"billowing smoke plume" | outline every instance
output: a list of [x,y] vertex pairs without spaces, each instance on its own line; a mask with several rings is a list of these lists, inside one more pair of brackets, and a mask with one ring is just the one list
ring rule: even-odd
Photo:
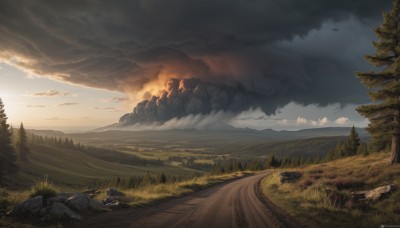
[[[166,89],[160,92],[159,96],[154,96],[137,104],[132,113],[124,115],[120,120],[120,123],[128,124],[149,123],[159,122],[163,123],[171,119],[184,117],[190,115],[209,114],[213,111],[219,111],[230,112],[235,114],[250,108],[255,104],[259,104],[261,99],[260,95],[247,91],[239,86],[234,87],[232,86],[218,85],[204,82],[196,78],[180,79],[170,78],[166,85]],[[264,111],[272,112],[277,108],[273,106],[268,109]]]

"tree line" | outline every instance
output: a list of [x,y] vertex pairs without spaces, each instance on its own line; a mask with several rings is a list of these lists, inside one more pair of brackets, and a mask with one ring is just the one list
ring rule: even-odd
[[30,134],[30,139],[31,143],[37,144],[41,144],[50,146],[58,148],[66,149],[78,151],[101,160],[116,163],[131,165],[142,165],[144,166],[150,164],[160,164],[162,161],[156,160],[144,159],[132,154],[128,154],[115,150],[104,148],[85,145],[81,144],[80,142],[76,143],[71,139],[67,138],[56,137],[52,136],[50,137],[33,134]]
[[16,136],[15,140],[13,140],[13,130],[11,125],[7,123],[8,118],[5,112],[4,103],[0,97],[0,184],[3,184],[5,177],[10,174],[18,172],[18,167],[16,163],[17,159],[24,161],[28,161],[29,148],[27,142],[27,136],[22,122]]

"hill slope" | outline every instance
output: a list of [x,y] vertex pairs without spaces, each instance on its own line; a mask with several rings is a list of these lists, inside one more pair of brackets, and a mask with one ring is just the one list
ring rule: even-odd
[[383,224],[400,224],[400,191],[396,191],[385,198],[376,202],[368,201],[357,201],[352,197],[351,192],[365,190],[371,190],[378,187],[391,184],[400,187],[400,164],[391,165],[387,165],[389,153],[374,153],[367,156],[354,156],[322,164],[314,165],[296,169],[284,169],[288,171],[302,172],[302,176],[298,181],[291,183],[280,183],[279,178],[279,173],[284,170],[278,170],[272,175],[266,178],[262,183],[263,191],[268,198],[291,214],[307,227],[379,227]]
[[63,149],[53,147],[44,145],[33,144],[29,146],[31,151],[28,162],[23,162],[19,161],[19,172],[10,177],[11,187],[16,188],[26,187],[36,180],[43,179],[45,175],[53,182],[58,185],[71,189],[83,188],[97,179],[106,179],[127,178],[136,175],[143,175],[148,171],[155,174],[164,173],[179,175],[191,171],[188,169],[185,170],[180,168],[161,165],[148,165],[144,166],[142,165],[134,166],[108,162],[100,160],[75,150]]

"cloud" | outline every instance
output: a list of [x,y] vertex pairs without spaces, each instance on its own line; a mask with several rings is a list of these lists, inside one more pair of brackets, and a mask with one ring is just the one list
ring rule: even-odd
[[71,93],[65,92],[60,92],[56,90],[53,89],[45,92],[43,92],[33,93],[32,96],[43,97],[51,97],[62,96],[66,96],[70,94]]
[[[354,76],[354,71],[366,67],[358,61],[367,50],[371,50],[372,26],[376,25],[382,11],[390,6],[389,1],[341,0],[289,0],[285,1],[263,0],[244,1],[238,0],[167,1],[162,0],[144,1],[131,1],[93,2],[89,0],[73,1],[27,1],[22,4],[12,0],[0,1],[0,60],[19,67],[33,74],[82,85],[125,92],[139,102],[135,109],[150,113],[150,117],[139,117],[133,112],[129,114],[137,119],[128,123],[133,124],[142,121],[165,122],[171,119],[191,115],[204,115],[220,111],[236,114],[251,108],[259,108],[268,115],[275,113],[277,109],[293,101],[303,105],[314,104],[324,106],[335,103],[345,104],[365,102],[367,98],[362,87]],[[205,89],[210,101],[205,100],[193,90],[188,89],[191,98],[184,92],[176,94],[177,98],[167,97],[177,103],[158,103],[151,100],[163,100],[163,91],[171,91],[163,85],[174,79],[184,84],[191,80]],[[177,109],[181,101],[188,107]],[[214,104],[211,109],[206,104]],[[331,36],[335,39],[324,39]]]
[[116,108],[112,107],[94,107],[94,109],[99,110],[113,110]]
[[45,120],[51,121],[55,121],[66,120],[68,119],[57,117],[53,117],[45,119]]
[[59,106],[70,106],[77,105],[80,103],[63,103],[61,104],[57,105]]
[[302,117],[298,117],[296,120],[296,124],[301,125],[307,124],[308,122],[308,120]]
[[42,105],[28,105],[25,107],[30,108],[45,108],[50,106]]
[[328,118],[326,117],[321,118],[323,119],[318,119],[317,121],[311,120],[311,125],[314,126],[324,126],[328,124],[329,122]]
[[100,99],[97,101],[104,103],[117,103],[124,102],[129,100],[129,98],[125,97],[114,97],[110,99]]
[[349,118],[345,117],[339,117],[339,118],[335,120],[335,124],[341,125],[345,125],[350,122]]

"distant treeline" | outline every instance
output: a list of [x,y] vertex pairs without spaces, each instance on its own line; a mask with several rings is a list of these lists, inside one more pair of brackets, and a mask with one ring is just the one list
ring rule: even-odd
[[323,137],[286,141],[274,141],[257,144],[244,145],[232,146],[233,147],[220,148],[219,152],[223,154],[239,154],[245,156],[249,155],[254,156],[266,156],[274,154],[282,158],[286,156],[291,157],[301,157],[310,158],[321,157],[325,157],[328,151],[335,147],[337,143],[346,138],[342,136],[335,136],[333,137]]
[[59,148],[74,150],[78,151],[101,160],[116,163],[131,165],[161,164],[160,160],[153,160],[143,159],[135,155],[127,154],[119,151],[91,146],[84,145],[80,143],[76,143],[71,139],[58,137],[51,137],[43,136],[32,134],[30,134],[29,138],[31,143],[38,144],[42,144]]
[[316,164],[321,162],[321,159],[318,157],[314,158],[294,157],[289,157],[279,158],[274,155],[270,155],[264,159],[260,158],[247,161],[240,161],[235,159],[225,160],[227,161],[222,161],[214,165],[211,171],[212,174],[216,174],[229,173],[239,171],[248,170],[252,171],[263,170],[272,168],[285,167],[296,167],[305,165],[310,164]]

